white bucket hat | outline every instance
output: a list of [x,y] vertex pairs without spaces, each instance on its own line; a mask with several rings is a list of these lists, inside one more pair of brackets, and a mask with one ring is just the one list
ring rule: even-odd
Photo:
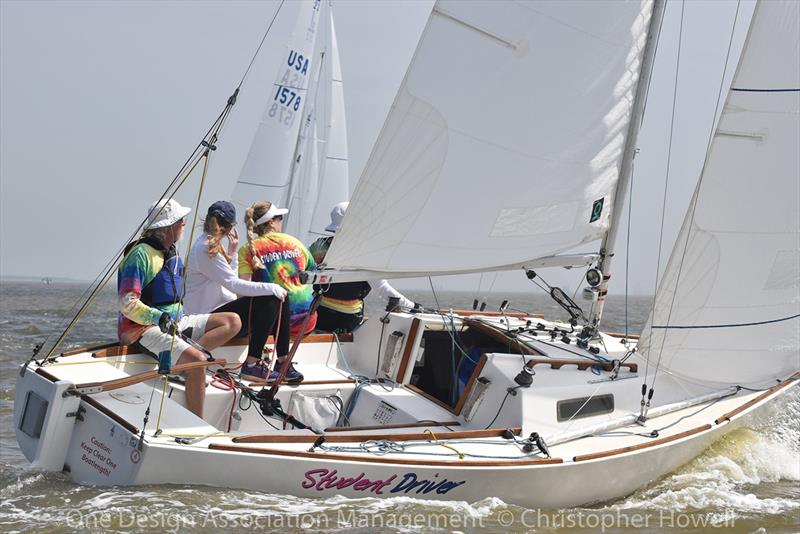
[[344,215],[348,207],[349,202],[342,202],[335,205],[330,214],[331,218],[331,223],[327,226],[325,228],[326,231],[334,233],[338,230],[341,225]]
[[173,199],[163,199],[152,204],[149,209],[145,229],[151,229],[162,228],[170,226],[174,224],[191,212],[191,208],[181,206],[178,202]]

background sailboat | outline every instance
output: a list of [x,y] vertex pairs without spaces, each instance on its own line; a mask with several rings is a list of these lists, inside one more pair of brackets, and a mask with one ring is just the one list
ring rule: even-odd
[[312,235],[323,233],[331,207],[349,197],[348,160],[343,85],[339,55],[330,0],[303,2],[272,90],[268,96],[265,110],[233,192],[233,199],[241,214],[256,200],[268,200],[290,209],[283,230],[307,244],[313,240]]

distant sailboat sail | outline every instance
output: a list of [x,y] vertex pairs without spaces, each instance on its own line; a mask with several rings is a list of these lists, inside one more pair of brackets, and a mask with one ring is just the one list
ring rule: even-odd
[[323,232],[329,221],[329,214],[332,206],[349,198],[349,176],[343,86],[332,12],[329,5],[325,2],[320,27],[320,49],[315,55],[319,64],[319,73],[315,76],[309,91],[309,103],[306,109],[304,122],[299,133],[297,151],[294,158],[292,177],[286,204],[290,210],[284,225],[284,230],[307,243]]
[[267,104],[231,198],[241,212],[256,200],[268,200],[285,205],[290,183],[291,166],[308,94],[309,82],[317,66],[313,60],[320,16],[320,0],[302,2],[293,32],[287,45],[285,55],[272,87],[266,92]]
[[602,237],[608,224],[652,11],[653,2],[461,2],[441,0],[435,4],[412,61],[357,186],[343,224],[326,257],[329,268],[399,274],[414,272],[436,274],[510,268],[528,261],[557,254]]
[[657,292],[656,304],[639,344],[639,350],[671,375],[715,387],[721,384],[748,384],[771,385],[800,368],[800,213],[800,130],[796,124],[800,111],[800,3],[793,1],[758,2],[740,62],[685,220]]
[[323,63],[323,74],[317,101],[324,107],[317,113],[317,127],[324,133],[318,136],[317,141],[319,147],[318,154],[322,156],[319,178],[319,187],[311,221],[307,228],[312,236],[324,233],[324,229],[330,222],[330,211],[335,204],[348,200],[350,196],[349,173],[349,157],[346,128],[344,92],[339,54],[332,11],[329,18],[329,59]]

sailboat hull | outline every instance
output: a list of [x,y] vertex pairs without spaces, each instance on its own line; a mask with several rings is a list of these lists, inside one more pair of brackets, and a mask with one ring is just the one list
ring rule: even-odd
[[[407,383],[412,372],[395,363],[399,385],[390,390],[366,385],[352,415],[354,421],[386,402],[395,407],[395,424],[327,429],[324,443],[314,443],[319,436],[305,430],[270,430],[252,409],[244,413],[269,432],[261,435],[256,427],[226,431],[233,413],[230,392],[207,388],[205,421],[183,409],[183,389],[175,383],[163,388],[160,380],[133,384],[107,392],[92,391],[64,396],[78,377],[92,371],[97,379],[133,380],[132,369],[155,365],[131,353],[99,362],[95,352],[40,368],[33,362],[18,383],[15,420],[20,446],[36,468],[66,472],[75,483],[98,485],[194,484],[318,498],[335,496],[388,498],[400,496],[473,502],[490,496],[528,508],[562,508],[618,498],[652,482],[702,453],[710,444],[764,410],[797,382],[790,379],[766,392],[725,395],[700,405],[678,405],[676,411],[657,415],[647,422],[647,429],[623,420],[619,430],[640,434],[651,428],[666,428],[657,437],[611,436],[552,441],[549,459],[537,451],[521,455],[526,436],[534,429],[548,430],[547,403],[597,389],[597,380],[618,399],[620,416],[630,414],[637,404],[638,380],[614,379],[576,359],[568,363],[551,357],[536,364],[536,382],[502,407],[497,425],[492,419],[506,386],[490,389],[483,406],[473,409],[475,420],[466,420],[467,410],[445,409]],[[353,367],[359,370],[359,343],[309,343],[299,355],[308,384],[280,389],[285,407],[297,392],[352,394],[353,384],[333,373],[343,344]],[[37,449],[21,430],[28,391],[45,391],[48,383],[55,395],[73,403],[67,408],[51,402]],[[519,354],[489,354],[476,373],[498,384],[511,383],[519,367]],[[398,332],[405,325],[406,338],[416,343],[414,320],[402,315],[393,317]],[[555,438],[558,430],[574,432],[578,427],[569,421],[555,424],[546,434]],[[70,419],[66,430],[50,431],[47,421]],[[60,451],[59,458],[51,452],[47,463],[36,457],[36,450]],[[142,440],[143,414],[152,395],[151,412]],[[617,413],[593,419],[591,424],[606,424]],[[366,328],[361,338],[371,346],[373,332]],[[225,347],[231,360],[242,348]],[[387,445],[382,455],[373,453],[378,443]],[[429,340],[426,359],[432,357],[434,346]],[[408,352],[406,360],[415,361],[420,355]],[[400,416],[406,411],[411,414],[405,422]],[[66,409],[79,417],[66,417]]]

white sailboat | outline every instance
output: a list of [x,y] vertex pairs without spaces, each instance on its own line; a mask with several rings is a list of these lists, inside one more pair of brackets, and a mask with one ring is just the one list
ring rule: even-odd
[[[573,310],[580,327],[523,313],[389,311],[346,336],[311,335],[299,345],[295,360],[307,379],[300,385],[282,385],[275,395],[287,412],[310,428],[297,428],[261,411],[254,398],[261,385],[247,382],[234,389],[218,388],[220,376],[210,375],[203,420],[185,409],[183,383],[158,376],[152,359],[120,346],[77,349],[23,365],[16,389],[15,426],[20,448],[36,468],[66,472],[78,484],[206,484],[306,496],[400,496],[472,501],[491,496],[530,508],[568,507],[623,496],[684,464],[725,433],[746,423],[796,384],[800,369],[800,126],[800,4],[790,1],[759,2],[687,216],[657,295],[654,311],[640,341],[595,331],[600,306],[587,315]],[[593,282],[602,290],[611,250],[579,255],[564,252],[613,234],[630,167],[664,2],[585,3],[457,2],[436,2],[411,64],[355,192],[344,223],[328,253],[326,270],[308,274],[318,282],[554,266],[600,266]],[[229,345],[215,351],[216,361],[204,363],[211,372],[245,357],[244,346]]]

